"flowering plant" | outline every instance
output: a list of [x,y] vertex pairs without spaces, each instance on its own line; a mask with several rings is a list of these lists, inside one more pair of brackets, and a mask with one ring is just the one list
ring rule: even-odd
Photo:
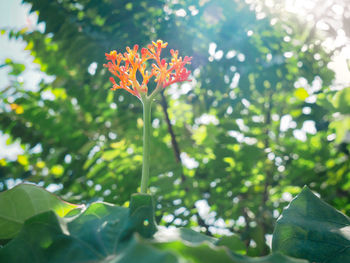
[[[167,47],[168,43],[163,43],[162,39],[154,42],[146,47],[141,49],[141,54],[138,53],[139,45],[134,45],[133,49],[126,47],[126,52],[123,54],[114,50],[109,53],[106,53],[106,58],[109,62],[103,65],[115,76],[120,80],[119,85],[112,76],[110,79],[113,85],[112,90],[124,89],[135,96],[142,100],[146,98],[148,92],[148,88],[147,86],[151,78],[154,77],[154,81],[157,83],[157,87],[149,97],[153,97],[159,92],[160,88],[164,88],[174,83],[178,82],[189,81],[189,76],[191,72],[185,68],[186,63],[190,65],[191,57],[185,56],[182,60],[182,57],[178,57],[178,51],[170,50],[171,56],[171,62],[167,63],[165,59],[161,59],[161,55],[162,49]],[[156,62],[151,64],[151,70],[146,69],[150,59]],[[138,71],[142,77],[141,83],[137,80],[137,75]]]
[[[109,78],[113,85],[112,90],[124,89],[141,100],[143,107],[143,119],[144,127],[143,134],[143,160],[141,186],[141,193],[146,193],[148,184],[149,174],[150,144],[151,105],[155,96],[164,88],[174,83],[188,81],[191,72],[184,67],[191,62],[191,57],[186,56],[183,58],[178,56],[178,51],[170,50],[171,56],[171,61],[169,62],[161,58],[162,49],[166,48],[168,43],[158,40],[147,46],[147,48],[142,48],[139,54],[139,45],[134,45],[133,49],[126,47],[126,52],[122,54],[114,50],[105,54],[108,63],[103,65],[119,80],[118,84],[113,76]],[[155,89],[149,94],[148,84],[152,77],[157,84]],[[148,70],[149,65],[151,65]]]

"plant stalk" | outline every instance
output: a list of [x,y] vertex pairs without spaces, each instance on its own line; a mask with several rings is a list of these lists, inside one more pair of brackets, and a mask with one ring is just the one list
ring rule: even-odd
[[142,168],[141,189],[141,193],[147,193],[147,190],[149,178],[150,154],[150,147],[151,125],[151,109],[152,99],[150,99],[146,97],[142,99],[143,107],[143,163]]

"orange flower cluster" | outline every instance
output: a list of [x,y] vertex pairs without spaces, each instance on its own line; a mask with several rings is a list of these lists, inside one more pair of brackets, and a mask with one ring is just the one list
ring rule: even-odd
[[[123,54],[114,50],[105,54],[108,61],[108,63],[103,66],[107,67],[110,72],[120,80],[118,84],[113,77],[109,77],[113,85],[112,90],[123,89],[140,98],[140,93],[148,94],[148,89],[147,84],[153,76],[159,87],[163,87],[164,88],[176,82],[191,81],[188,79],[191,72],[185,68],[185,64],[190,64],[191,58],[186,56],[182,59],[182,57],[178,57],[178,51],[170,50],[172,56],[171,60],[168,64],[165,59],[161,59],[161,53],[163,48],[166,48],[168,43],[163,43],[162,39],[154,42],[146,47],[141,49],[141,54],[137,52],[139,48],[137,44],[131,49],[126,46],[126,52]],[[154,62],[150,71],[146,69],[149,60],[153,60]],[[140,83],[137,79],[137,75],[142,76],[142,82]],[[138,71],[141,74],[137,74]]]

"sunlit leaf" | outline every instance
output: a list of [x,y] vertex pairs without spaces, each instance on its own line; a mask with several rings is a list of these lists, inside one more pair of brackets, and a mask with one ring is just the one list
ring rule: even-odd
[[346,216],[321,200],[316,196],[306,187],[302,191],[283,212],[281,216],[278,220],[276,226],[273,236],[273,241],[272,245],[273,251],[278,252],[295,257],[308,259],[312,262],[321,262],[338,263],[350,261],[350,238],[349,234],[350,224],[350,219]]
[[72,210],[79,207],[79,206],[65,202],[54,195],[39,187],[27,184],[20,184],[10,190],[0,193],[0,239],[9,239],[15,237],[20,230],[25,220],[40,213],[52,210],[62,217]]
[[297,88],[294,92],[294,96],[301,100],[305,100],[309,95],[307,91],[303,88]]

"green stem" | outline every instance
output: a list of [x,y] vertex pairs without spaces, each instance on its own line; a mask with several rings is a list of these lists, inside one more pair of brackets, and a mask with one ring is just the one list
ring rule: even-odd
[[147,193],[147,190],[149,178],[150,155],[150,147],[151,125],[151,106],[154,98],[161,90],[162,86],[159,81],[155,89],[150,96],[141,92],[140,95],[140,100],[142,101],[143,107],[143,163],[142,168],[141,189],[141,193]]
[[143,105],[143,163],[142,168],[141,189],[141,193],[147,193],[148,182],[149,178],[149,173],[150,151],[151,119],[151,108],[152,100],[146,97],[144,97],[142,101]]

